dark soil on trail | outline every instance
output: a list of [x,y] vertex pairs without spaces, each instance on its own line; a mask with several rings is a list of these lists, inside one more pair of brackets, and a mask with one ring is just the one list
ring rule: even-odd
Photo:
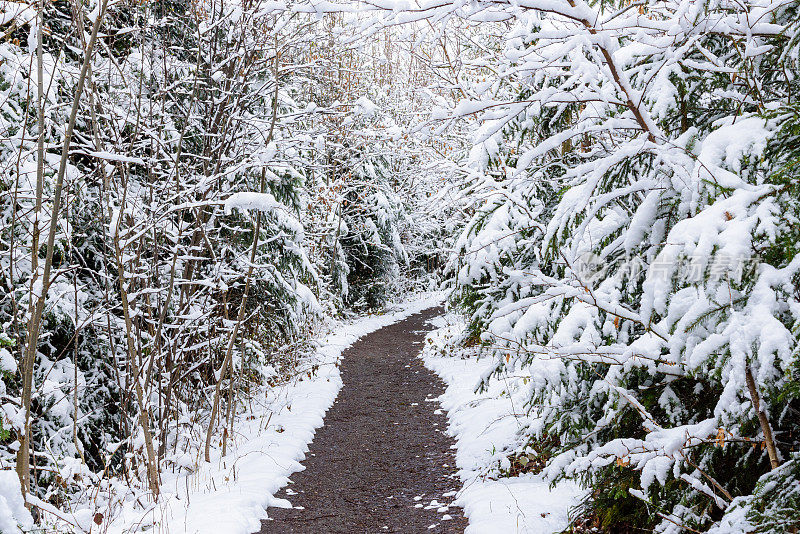
[[262,522],[261,534],[306,533],[320,534],[351,533],[461,533],[467,525],[459,507],[448,506],[460,484],[455,472],[452,441],[445,433],[447,420],[434,399],[443,392],[443,384],[417,357],[423,345],[425,333],[432,328],[427,321],[441,313],[441,309],[433,308],[365,336],[344,352],[341,370],[344,385],[334,405],[327,413],[324,426],[317,431],[304,464],[307,469],[292,476],[293,483],[276,495],[290,500],[293,509],[269,508],[269,519]]

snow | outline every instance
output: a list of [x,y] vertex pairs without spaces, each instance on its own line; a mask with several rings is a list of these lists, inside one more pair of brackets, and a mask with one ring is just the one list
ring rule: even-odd
[[26,508],[22,497],[20,483],[15,470],[2,470],[0,473],[0,532],[9,534],[22,531],[20,527],[27,529],[33,527],[33,520],[30,513]]
[[527,474],[500,480],[477,480],[463,489],[455,503],[464,508],[464,513],[469,519],[469,525],[464,534],[502,534],[507,533],[554,534],[560,532],[568,526],[568,510],[577,503],[582,491],[573,483],[562,483],[553,489],[539,476]]
[[[297,380],[283,387],[265,388],[263,393],[254,396],[253,407],[238,417],[235,435],[224,458],[218,449],[212,453],[212,460],[209,464],[190,457],[186,463],[195,467],[195,472],[178,476],[164,475],[161,498],[145,512],[132,501],[126,503],[122,512],[114,517],[108,527],[108,533],[124,533],[152,528],[161,533],[249,534],[260,529],[260,520],[268,518],[267,506],[289,507],[288,501],[274,497],[275,493],[289,482],[289,476],[305,468],[301,465],[316,429],[323,425],[324,415],[335,399],[342,384],[337,364],[343,351],[362,336],[442,302],[442,293],[431,293],[402,303],[389,313],[369,316],[349,323],[335,323],[331,325],[331,333],[319,340],[316,355],[306,366],[319,365],[319,371],[310,378],[301,373]],[[95,514],[75,513],[72,521],[87,524]]]
[[477,394],[476,389],[483,377],[496,366],[491,358],[480,358],[466,349],[460,349],[454,354],[447,353],[448,340],[459,335],[465,326],[462,320],[452,313],[432,321],[439,329],[429,334],[422,357],[426,366],[438,374],[448,387],[439,400],[449,416],[448,432],[456,439],[456,462],[463,485],[454,503],[463,508],[470,522],[465,534],[501,534],[518,533],[545,534],[559,532],[568,526],[568,511],[579,502],[584,493],[574,482],[560,482],[553,487],[540,475],[528,473],[512,477],[496,478],[496,464],[506,462],[509,449],[513,450],[518,444],[520,432],[529,421],[522,408],[524,389],[517,388],[518,383],[515,377],[493,380],[485,391]]
[[242,211],[255,210],[263,212],[271,215],[277,219],[281,225],[290,230],[297,235],[302,235],[303,231],[303,226],[290,212],[288,208],[282,203],[275,199],[273,195],[269,193],[249,192],[238,192],[229,196],[224,202],[224,211],[226,215],[230,215],[234,209]]
[[277,210],[285,209],[285,206],[276,200],[273,195],[269,193],[247,192],[232,193],[224,202],[225,215],[231,214],[233,209],[246,210],[253,209],[265,212],[271,212]]
[[[253,301],[263,306],[251,324],[304,340],[322,318],[359,305],[361,281],[350,284],[363,257],[381,263],[379,280],[389,294],[402,287],[432,287],[442,274],[461,302],[491,356],[484,359],[454,343],[464,325],[450,315],[431,339],[425,361],[449,383],[441,402],[457,442],[460,499],[475,532],[558,531],[581,491],[569,483],[552,488],[545,482],[584,474],[602,496],[600,466],[619,464],[636,472],[638,505],[666,514],[656,531],[671,534],[685,520],[701,529],[764,530],[721,497],[695,464],[713,472],[724,487],[733,470],[715,448],[765,442],[747,382],[753,376],[768,420],[774,425],[782,462],[798,442],[788,430],[796,401],[800,309],[795,104],[799,25],[792,2],[638,2],[619,9],[601,3],[516,0],[514,2],[375,0],[369,3],[235,3],[174,20],[178,33],[151,31],[158,18],[138,18],[114,34],[152,36],[137,46],[98,47],[90,63],[100,121],[82,117],[75,132],[94,167],[70,160],[62,211],[52,209],[52,178],[80,64],[79,34],[67,25],[47,27],[41,68],[36,68],[37,6],[27,0],[0,4],[2,329],[40,297],[48,301],[41,341],[51,346],[36,360],[38,507],[74,530],[94,528],[96,513],[104,514],[102,529],[249,531],[299,464],[306,446],[341,384],[335,363],[360,321],[318,341],[319,353],[305,363],[320,372],[260,392],[238,418],[228,456],[199,460],[202,427],[208,423],[203,396],[215,376],[202,359],[234,322],[214,304],[237,295],[244,267],[255,267]],[[166,354],[187,354],[175,419],[155,407],[173,381],[153,380],[140,406],[112,413],[133,425],[109,425],[107,406],[122,398],[115,388],[128,357],[115,280],[126,284],[142,356],[152,369],[167,369]],[[155,441],[176,446],[157,458],[164,471],[162,499],[147,511],[147,491],[141,482],[144,436],[135,416],[152,405]],[[19,431],[24,423],[15,358],[20,347],[6,339],[0,348],[3,429]],[[503,476],[545,429],[563,444],[542,475]],[[37,85],[47,87],[45,174],[37,173],[36,120],[28,120]],[[0,530],[14,529],[28,517],[19,513],[18,491],[11,476],[0,481]],[[235,354],[232,368],[281,381],[282,372],[268,366],[250,368],[246,353],[257,358],[275,347],[253,337]],[[59,250],[51,287],[43,287],[36,229],[54,228]],[[197,50],[229,50],[194,65],[182,46],[180,23],[196,37]],[[735,469],[757,475],[767,466],[767,451],[747,451]],[[103,453],[121,448],[110,469],[91,473],[78,459],[88,451],[92,466],[103,467]],[[152,330],[139,328],[161,315],[158,352],[146,350]],[[250,263],[248,238],[257,211],[264,226]],[[19,441],[4,443],[0,468],[8,470]],[[314,26],[324,13],[351,13],[329,27]],[[93,245],[118,237],[120,258]],[[642,420],[606,432],[626,411]],[[355,68],[339,72],[339,83],[328,67],[340,59]],[[100,23],[101,2],[88,2],[89,19]],[[404,278],[423,262],[424,280]],[[289,36],[297,55],[277,52]],[[78,373],[69,361],[98,362]],[[709,514],[707,503],[716,503],[727,515]],[[287,310],[273,330],[273,309]],[[450,254],[450,265],[440,273],[439,259]],[[748,489],[734,481],[734,496]]]
[[357,100],[355,104],[356,108],[355,112],[359,115],[361,115],[368,118],[374,116],[378,110],[378,106],[367,98],[362,96]]
[[5,25],[15,20],[19,26],[21,26],[33,22],[35,26],[36,12],[33,6],[20,2],[3,1],[0,5],[0,25]]
[[118,162],[131,163],[141,165],[146,165],[143,159],[136,157],[132,157],[121,154],[117,154],[109,152],[103,151],[90,151],[89,155],[96,158],[101,159],[108,161],[114,161]]
[[8,350],[0,346],[0,371],[4,371],[13,374],[15,374],[17,370],[17,365],[16,361]]

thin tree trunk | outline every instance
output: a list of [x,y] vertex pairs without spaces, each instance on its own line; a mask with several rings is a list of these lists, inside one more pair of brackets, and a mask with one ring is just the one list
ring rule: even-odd
[[761,397],[750,366],[748,365],[746,369],[746,374],[745,376],[752,403],[757,415],[764,436],[766,449],[770,460],[771,469],[776,469],[780,464],[778,455],[774,440],[772,429],[766,414],[761,405]]
[[[261,213],[257,212],[255,229],[248,268],[246,275],[245,287],[233,331],[227,345],[225,356],[217,376],[211,414],[208,426],[204,450],[204,457],[206,462],[210,462],[210,448],[219,408],[221,385],[231,361],[233,350],[240,326],[246,313],[246,304],[252,276],[258,244],[261,222]],[[275,85],[273,97],[273,105],[271,122],[265,145],[269,145],[273,137],[277,119],[279,86],[278,82],[279,62],[278,42],[276,37],[276,45],[274,63],[274,69]],[[260,191],[263,194],[265,187],[265,172],[262,168]]]
[[219,409],[219,402],[221,391],[221,386],[227,370],[231,363],[233,350],[240,326],[244,319],[246,312],[246,304],[252,276],[260,232],[261,220],[261,213],[257,212],[253,241],[250,256],[245,282],[245,286],[236,321],[227,346],[225,356],[217,376],[211,414],[208,426],[204,452],[204,457],[206,462],[210,462],[210,447],[216,420]]
[[[35,297],[35,304],[29,319],[22,371],[23,387],[22,403],[24,412],[24,427],[16,460],[16,470],[20,479],[23,495],[30,489],[30,450],[31,400],[33,385],[33,374],[43,313],[50,282],[56,234],[70,146],[81,98],[99,29],[106,10],[108,0],[102,0],[98,14],[93,24],[92,33],[84,53],[84,59],[78,81],[64,138],[53,197],[53,202],[50,217],[45,260],[40,284],[37,284],[38,258],[38,236],[34,238],[36,247],[32,250],[33,266],[32,297]],[[44,173],[44,113],[43,109],[42,36],[44,1],[40,0],[39,23],[37,27],[38,116],[39,126],[39,136],[37,150],[37,220],[41,207]],[[38,235],[38,221],[34,229]]]
[[39,223],[42,207],[44,172],[44,106],[43,95],[44,91],[43,74],[43,28],[44,1],[40,0],[38,8],[37,27],[37,114],[38,129],[37,150],[37,175],[35,209],[32,233],[31,260],[31,279],[29,313],[27,329],[27,341],[21,366],[23,387],[22,402],[24,413],[24,427],[18,438],[20,444],[16,459],[16,469],[24,496],[30,488],[30,418],[33,372],[37,346],[39,324],[35,320],[38,301],[43,300],[42,289],[37,290],[38,272],[38,262],[40,231]]
[[[139,420],[143,433],[147,458],[147,470],[149,487],[154,496],[154,500],[157,500],[159,493],[159,476],[157,462],[150,425],[149,406],[141,383],[140,368],[134,341],[133,325],[130,312],[130,305],[125,287],[124,267],[122,250],[119,244],[119,227],[123,213],[119,213],[117,221],[111,221],[115,227],[113,236],[118,274],[119,290],[125,325],[128,360],[130,364],[135,394],[139,410]],[[127,193],[127,188],[123,191],[122,204],[124,206]]]

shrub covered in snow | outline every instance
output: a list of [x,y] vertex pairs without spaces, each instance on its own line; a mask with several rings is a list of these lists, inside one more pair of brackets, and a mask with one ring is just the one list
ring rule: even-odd
[[527,407],[536,416],[523,432],[529,445],[548,458],[543,472],[553,480],[574,477],[593,489],[582,510],[604,527],[636,526],[671,532],[717,528],[729,521],[728,512],[748,518],[759,531],[797,524],[774,506],[765,506],[765,495],[794,491],[786,462],[798,445],[798,321],[800,317],[800,186],[798,181],[797,106],[798,11],[795,4],[763,2],[737,4],[679,1],[634,4],[562,2],[448,4],[434,8],[473,21],[504,20],[505,51],[487,57],[497,75],[486,83],[483,97],[451,108],[450,115],[483,112],[471,159],[478,202],[450,266],[456,287],[452,297],[468,314],[471,331],[495,357],[494,373],[531,373]]

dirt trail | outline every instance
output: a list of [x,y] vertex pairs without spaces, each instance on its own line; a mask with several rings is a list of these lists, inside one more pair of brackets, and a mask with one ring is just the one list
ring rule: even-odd
[[291,509],[269,508],[270,519],[262,522],[262,534],[305,533],[321,534],[398,532],[405,533],[462,533],[466,524],[459,507],[447,507],[460,483],[455,475],[452,441],[445,433],[447,421],[434,399],[443,392],[443,384],[417,357],[423,345],[425,333],[432,328],[427,321],[441,313],[441,309],[433,308],[365,336],[344,352],[341,369],[344,385],[334,405],[327,413],[324,426],[317,431],[305,463],[306,470],[291,476],[293,483],[277,494],[293,503]]

